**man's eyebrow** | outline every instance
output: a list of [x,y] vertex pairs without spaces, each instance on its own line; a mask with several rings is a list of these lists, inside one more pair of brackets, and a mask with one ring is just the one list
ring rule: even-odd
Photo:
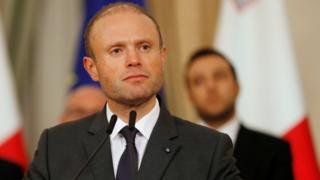
[[117,47],[115,46],[121,47],[125,46],[125,42],[123,41],[117,41],[112,43],[106,44],[104,49],[108,50],[113,47]]
[[137,39],[136,41],[137,43],[150,42],[150,43],[154,41],[152,38],[140,38],[142,39]]
[[[105,49],[107,49],[107,50],[115,46],[119,46],[122,47],[126,45],[126,42],[124,41],[116,41],[105,45]],[[156,43],[153,42],[155,41],[151,39],[153,38],[140,38],[142,39],[133,40],[135,45],[136,44],[148,43],[152,45]]]

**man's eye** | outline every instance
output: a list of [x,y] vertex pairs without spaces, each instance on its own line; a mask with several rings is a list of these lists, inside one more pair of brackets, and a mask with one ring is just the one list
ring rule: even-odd
[[217,79],[222,80],[220,79],[225,79],[227,77],[226,73],[222,72],[217,72],[219,73],[214,74],[214,78]]
[[202,78],[197,78],[193,80],[193,84],[196,86],[199,86],[203,84],[204,83],[204,79]]
[[118,55],[123,51],[119,48],[115,48],[111,50],[110,54],[113,55]]
[[150,45],[146,44],[142,44],[144,45],[141,45],[140,49],[143,51],[147,51],[150,50],[151,46],[150,48]]

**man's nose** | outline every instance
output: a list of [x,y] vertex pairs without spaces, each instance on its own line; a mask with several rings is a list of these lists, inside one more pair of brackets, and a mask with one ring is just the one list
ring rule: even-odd
[[140,54],[139,54],[138,50],[134,49],[129,49],[128,52],[126,61],[126,65],[129,67],[134,66],[140,66],[141,64]]
[[215,81],[211,79],[209,80],[208,80],[206,85],[209,90],[215,90],[217,85]]

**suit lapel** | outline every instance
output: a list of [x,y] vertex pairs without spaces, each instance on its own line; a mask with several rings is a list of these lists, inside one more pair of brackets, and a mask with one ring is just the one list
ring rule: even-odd
[[[89,164],[93,172],[94,176],[96,180],[103,179],[113,180],[115,179],[113,167],[111,151],[109,138],[105,141],[105,146],[100,149],[95,156],[91,161]],[[99,144],[100,144],[106,133],[105,132],[108,122],[106,118],[105,109],[104,107],[104,110],[97,114],[97,115],[91,126],[88,131],[88,135],[85,137],[84,142],[85,147],[88,155],[88,157],[93,153]]]
[[239,153],[239,152],[243,146],[242,145],[243,137],[244,133],[243,135],[244,132],[242,131],[245,131],[243,126],[241,124],[240,127],[239,131],[237,135],[236,141],[234,147],[234,155]]
[[[238,157],[240,157],[244,155],[242,154],[246,154],[245,151],[247,151],[248,147],[248,143],[251,141],[248,142],[248,139],[251,139],[250,135],[248,134],[248,130],[242,125],[240,125],[240,127],[237,137],[236,142],[234,148],[234,155]],[[241,153],[241,156],[240,155]]]
[[138,180],[146,180],[144,179],[152,180],[156,180],[161,179],[166,169],[180,148],[180,145],[174,142],[174,140],[178,135],[178,133],[172,117],[166,109],[164,105],[161,105],[161,109],[160,113],[159,118],[154,128],[145,151],[138,174]]
[[236,142],[234,150],[234,156],[237,160],[236,164],[239,169],[243,174],[242,177],[245,173],[246,177],[243,178],[255,177],[254,176],[257,171],[258,173],[258,168],[260,163],[261,163],[258,157],[257,156],[257,147],[260,146],[254,142],[256,142],[255,137],[256,139],[256,135],[252,133],[252,132],[242,125],[241,125]]

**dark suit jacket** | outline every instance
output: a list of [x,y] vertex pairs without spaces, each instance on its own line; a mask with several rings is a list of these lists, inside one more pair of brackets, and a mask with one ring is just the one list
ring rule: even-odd
[[[215,179],[220,180],[225,180],[238,179],[239,172],[235,165],[235,161],[232,155],[233,151],[231,141],[228,136],[174,117],[169,114],[164,105],[160,105],[161,107],[159,118],[154,128],[146,148],[138,174],[138,180],[211,180]],[[38,180],[43,179],[58,180],[71,179],[87,159],[100,142],[105,134],[106,119],[105,110],[97,114],[75,122],[67,123],[45,130],[41,136],[35,156],[26,177],[27,179]],[[81,175],[79,179],[88,180],[115,180],[114,175],[110,145],[110,141],[107,141],[105,147],[98,152],[89,165]],[[168,147],[170,152],[165,152]]]
[[234,155],[237,160],[236,165],[240,170],[240,174],[243,179],[250,180],[293,180],[292,166],[291,153],[289,144],[285,141],[268,135],[253,131],[241,126],[236,142],[235,146]]
[[21,167],[15,164],[5,160],[1,159],[0,160],[0,179],[3,180],[21,180],[23,176],[23,171]]

